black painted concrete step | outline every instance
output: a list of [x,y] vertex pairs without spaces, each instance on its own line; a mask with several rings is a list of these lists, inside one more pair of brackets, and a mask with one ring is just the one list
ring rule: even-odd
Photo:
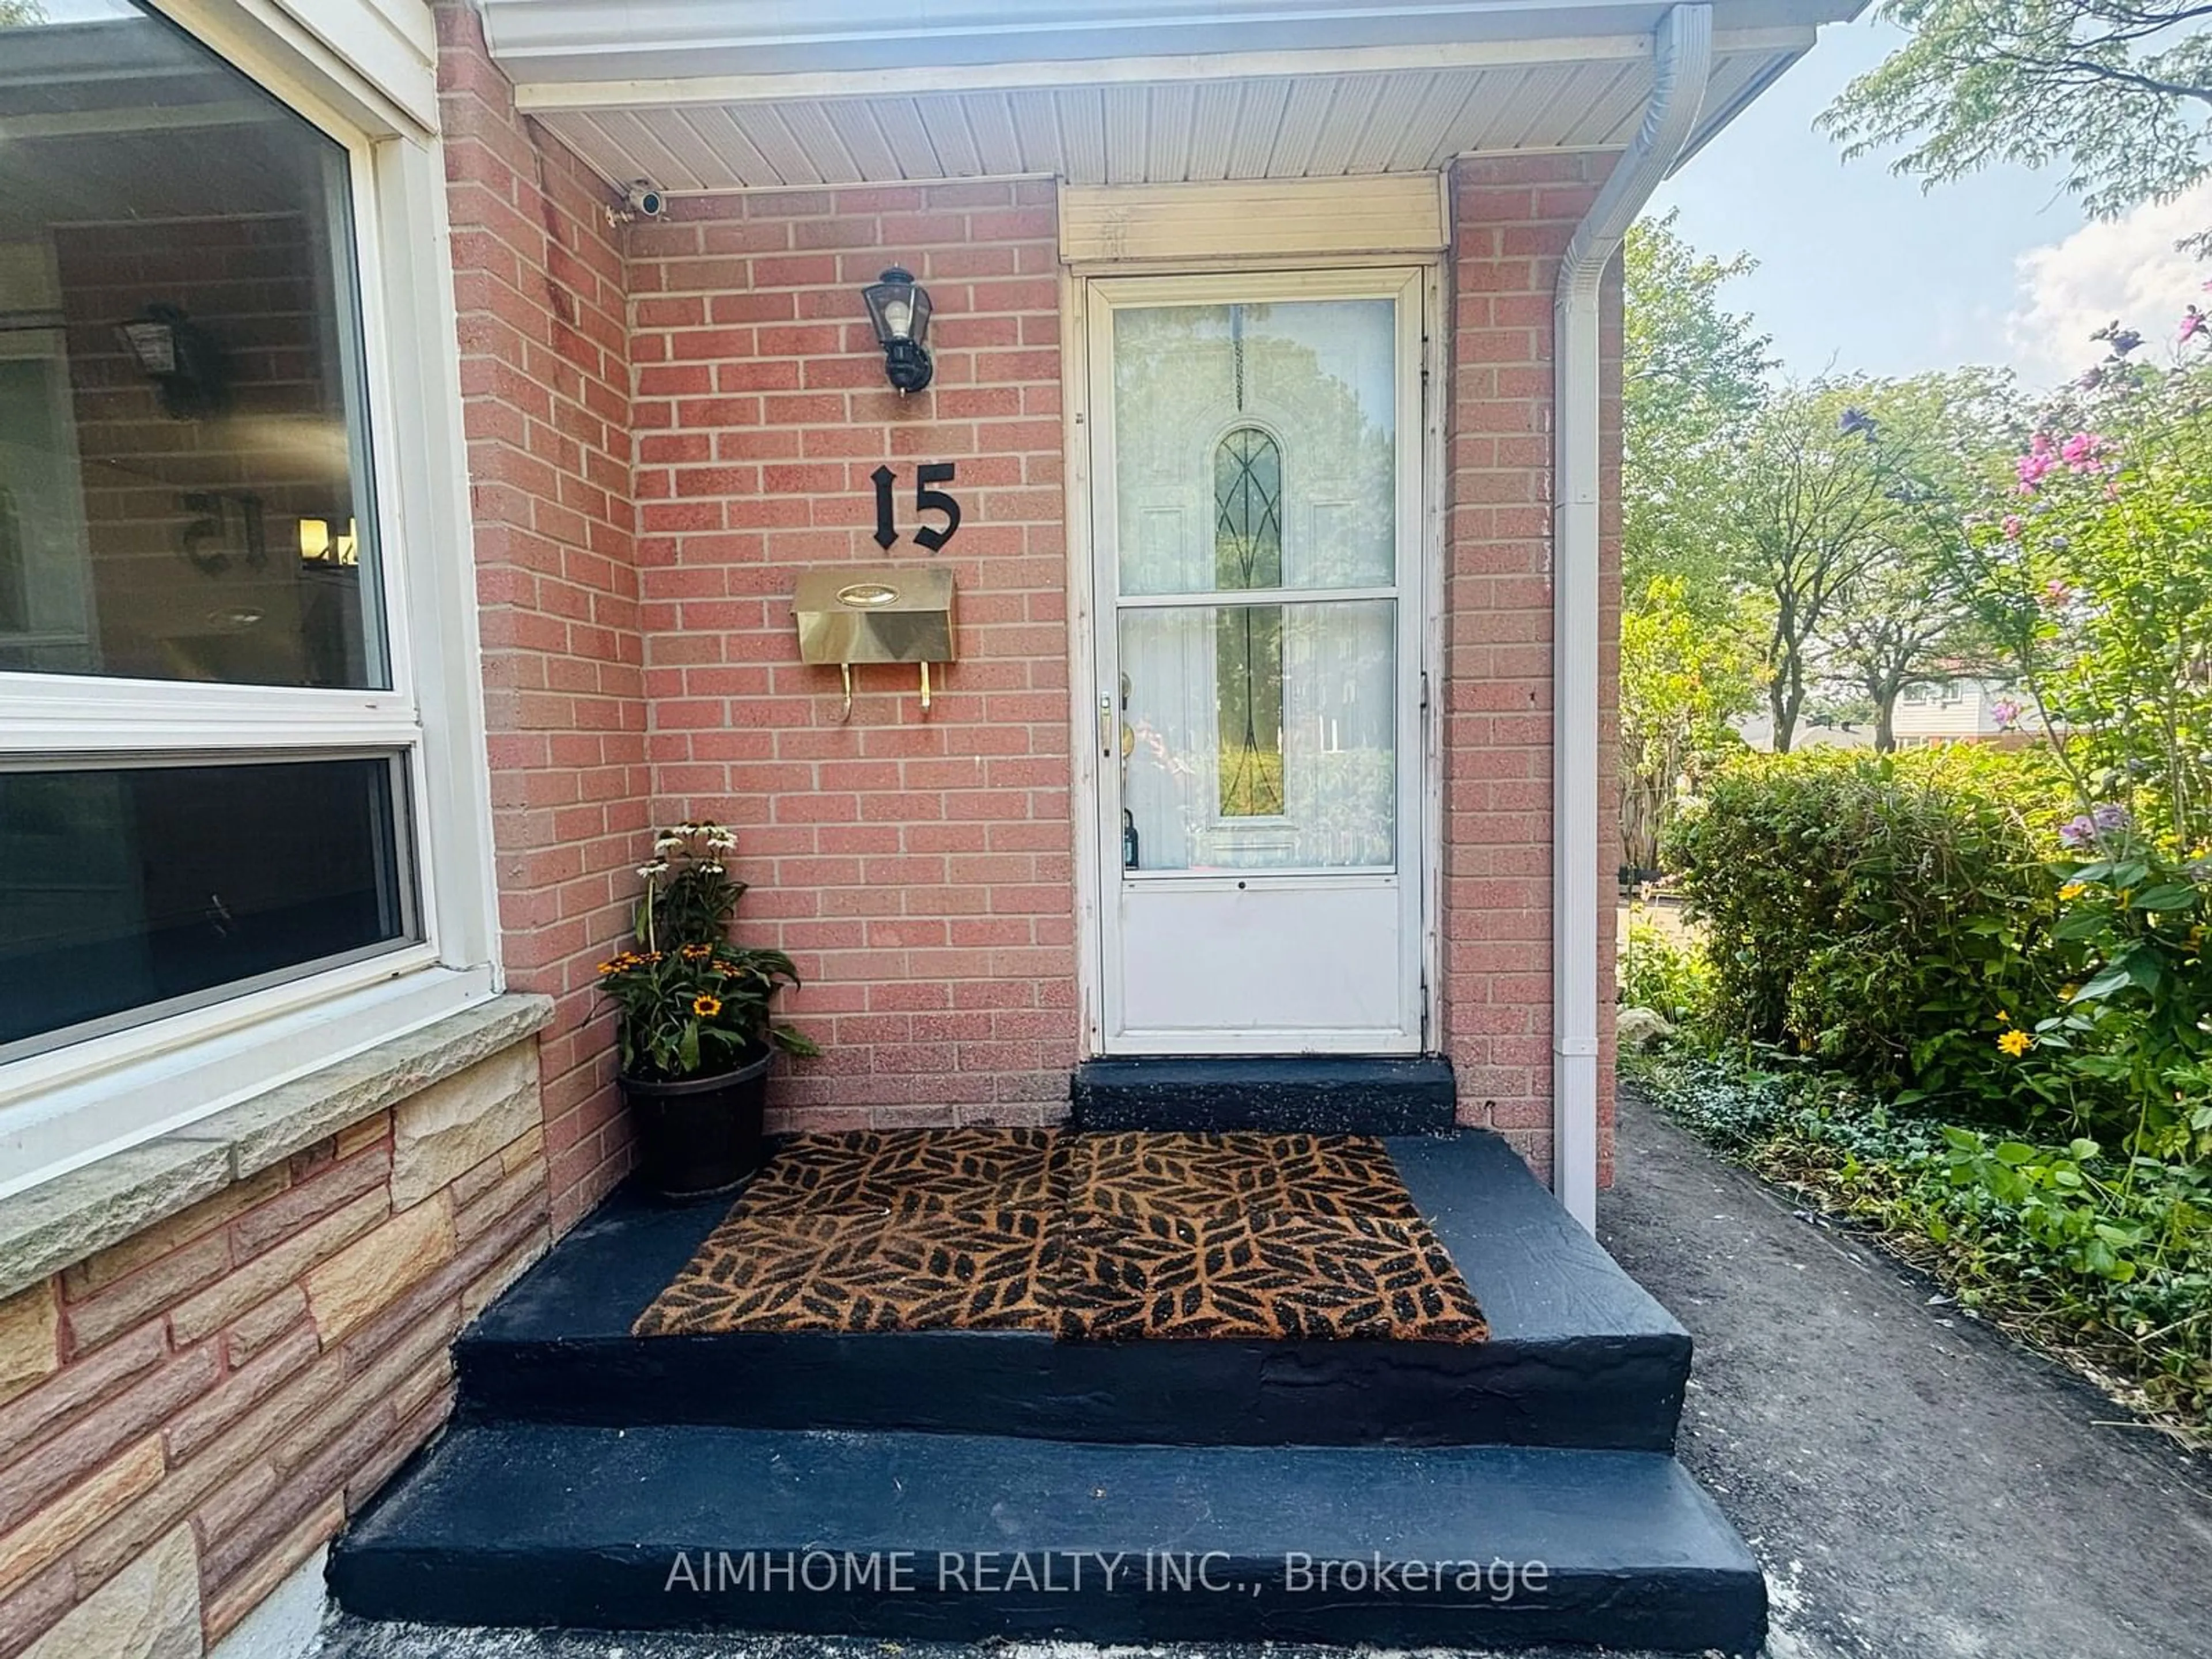
[[1691,1360],[1687,1334],[1566,1215],[1504,1142],[1484,1132],[1390,1139],[1389,1146],[1411,1193],[1480,1301],[1493,1332],[1487,1344],[1166,1340],[1113,1344],[1059,1342],[1038,1333],[953,1330],[881,1334],[764,1334],[633,1338],[629,1325],[726,1212],[726,1203],[672,1208],[620,1196],[578,1228],[463,1335],[456,1348],[463,1419],[625,1425],[684,1423],[775,1429],[915,1430],[1133,1443],[1279,1444],[1519,1444],[1665,1451],[1672,1449]]
[[[341,1607],[366,1617],[450,1624],[799,1631],[948,1639],[1067,1634],[1094,1641],[1275,1639],[1395,1646],[1570,1644],[1747,1654],[1763,1639],[1765,1593],[1759,1568],[1726,1521],[1671,1458],[1653,1454],[1511,1449],[1159,1447],[1065,1443],[1010,1437],[803,1433],[690,1427],[617,1430],[528,1425],[459,1428],[416,1463],[334,1548],[328,1577]],[[1109,1587],[1102,1561],[1121,1563]]]
[[1071,1079],[1072,1122],[1077,1128],[1103,1132],[1146,1129],[1218,1132],[1230,1130],[1395,1135],[1449,1132],[1455,1125],[1455,1085],[1449,1061],[1441,1057],[1292,1056],[1274,1057],[1145,1057],[1092,1060],[1077,1066]]

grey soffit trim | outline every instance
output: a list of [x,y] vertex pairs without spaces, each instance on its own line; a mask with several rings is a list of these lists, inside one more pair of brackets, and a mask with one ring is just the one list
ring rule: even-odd
[[270,1090],[147,1142],[127,1148],[0,1201],[0,1297],[13,1294],[533,1035],[551,1020],[554,1005],[543,995],[511,994],[495,998]]

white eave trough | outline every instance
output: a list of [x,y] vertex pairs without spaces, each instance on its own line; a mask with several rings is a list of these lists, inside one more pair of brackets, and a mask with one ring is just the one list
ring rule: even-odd
[[[611,179],[647,179],[670,192],[1040,174],[1091,185],[1431,172],[1462,154],[1623,149],[1635,132],[1652,90],[1652,34],[1667,6],[1496,0],[480,0],[494,56],[515,84],[518,101]],[[1857,9],[1850,0],[1726,0],[1715,6],[1715,54],[1693,149],[1814,43],[1816,26]]]

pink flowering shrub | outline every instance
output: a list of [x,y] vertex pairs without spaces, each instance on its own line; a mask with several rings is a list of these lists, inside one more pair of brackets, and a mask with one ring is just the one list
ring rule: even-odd
[[1994,1036],[2014,1093],[2133,1153],[2162,1159],[2212,1153],[2212,957],[2205,945],[2212,917],[2212,319],[2192,306],[2180,320],[2174,360],[2165,368],[2136,360],[2142,337],[2116,324],[2100,332],[2111,354],[2048,407],[2012,462],[2001,501],[1967,521],[1969,578],[1983,625],[2024,696],[2021,708],[2059,769],[2076,805],[2046,846],[2057,913],[2042,956],[2057,992],[2008,1015]]
[[2136,360],[2142,337],[2116,324],[2099,332],[2111,355],[2045,409],[2011,465],[2006,501],[1968,520],[1966,556],[1980,619],[2008,676],[2023,689],[2030,727],[2049,744],[2084,813],[2101,801],[2124,805],[2155,842],[2192,846],[2212,836],[2212,360],[2196,342],[2212,341],[2212,320],[2192,307],[2180,327],[2184,348],[2168,368]]

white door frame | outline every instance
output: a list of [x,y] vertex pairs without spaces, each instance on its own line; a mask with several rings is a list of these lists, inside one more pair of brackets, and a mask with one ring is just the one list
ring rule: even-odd
[[[1096,554],[1093,453],[1109,404],[1094,393],[1094,323],[1114,306],[1364,297],[1396,299],[1400,307],[1399,430],[1419,440],[1401,446],[1399,505],[1401,564],[1400,869],[1419,1039],[1398,1049],[1440,1048],[1442,752],[1439,742],[1443,629],[1445,317],[1440,262],[1401,257],[1388,259],[1202,260],[1162,268],[1128,264],[1062,267],[1061,311],[1071,683],[1071,739],[1079,989],[1085,1055],[1107,1052],[1109,927],[1106,884],[1118,872],[1119,825],[1107,825],[1100,714],[1097,710],[1098,627],[1115,614],[1116,592]],[[1218,1042],[1182,1045],[1182,1052],[1258,1053],[1249,1040],[1230,1033]],[[1324,1041],[1302,1045],[1317,1051],[1348,1051]]]

